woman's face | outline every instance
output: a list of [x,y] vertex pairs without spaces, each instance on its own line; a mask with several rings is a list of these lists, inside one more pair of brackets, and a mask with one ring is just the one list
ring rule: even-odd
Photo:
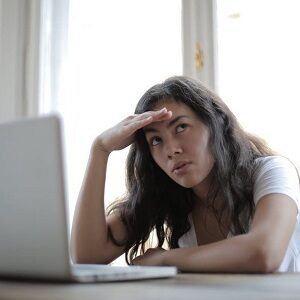
[[172,116],[167,120],[152,123],[144,127],[145,136],[151,152],[153,159],[164,172],[177,183],[182,186],[188,188],[194,188],[202,186],[212,169],[214,164],[214,160],[209,149],[209,130],[199,118],[193,110],[183,103],[172,100],[166,100],[156,105],[153,110],[159,110],[165,107],[172,112]]

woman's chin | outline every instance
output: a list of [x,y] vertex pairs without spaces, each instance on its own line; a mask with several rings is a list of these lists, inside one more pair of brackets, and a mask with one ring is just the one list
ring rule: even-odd
[[192,180],[176,180],[176,183],[185,188],[192,188],[198,185],[199,184],[198,180],[197,182]]

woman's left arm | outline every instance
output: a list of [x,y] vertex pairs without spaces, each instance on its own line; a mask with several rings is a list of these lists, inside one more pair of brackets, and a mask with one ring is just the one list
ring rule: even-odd
[[256,208],[254,216],[249,233],[240,235],[213,243],[201,246],[186,248],[180,248],[167,251],[158,248],[150,249],[143,255],[136,258],[132,264],[145,265],[170,265],[177,266],[179,270],[189,272],[228,272],[247,273],[251,272],[258,273],[267,273],[276,271],[283,259],[290,239],[295,228],[297,212],[297,207],[294,201],[290,197],[283,194],[270,194],[261,198]]
[[227,239],[206,245],[188,248],[179,248],[162,252],[162,264],[177,266],[179,270],[190,272],[242,272],[267,273],[276,271],[283,259],[291,237],[295,228],[297,212],[297,207],[294,201],[287,195],[274,193],[262,197],[257,206],[255,212],[249,233],[240,235]]

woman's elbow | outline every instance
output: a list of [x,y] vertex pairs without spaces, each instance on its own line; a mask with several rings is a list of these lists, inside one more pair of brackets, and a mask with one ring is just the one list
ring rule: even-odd
[[270,246],[259,246],[258,249],[257,261],[259,274],[260,273],[264,273],[264,274],[276,272],[280,266],[280,264],[283,258],[279,255],[279,251],[273,250],[275,249]]

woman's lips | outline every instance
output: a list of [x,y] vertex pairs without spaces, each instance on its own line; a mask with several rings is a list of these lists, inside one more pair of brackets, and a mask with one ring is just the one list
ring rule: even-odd
[[174,174],[179,175],[183,174],[187,172],[191,164],[190,162],[184,164],[178,168],[176,168],[173,172]]

